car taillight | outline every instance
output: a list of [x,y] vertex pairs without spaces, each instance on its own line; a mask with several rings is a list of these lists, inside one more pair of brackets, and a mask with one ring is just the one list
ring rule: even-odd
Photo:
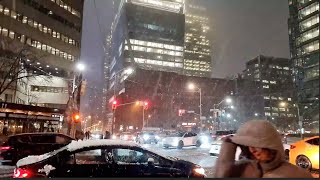
[[31,175],[30,171],[29,171],[25,169],[20,168],[16,168],[14,171],[13,178],[29,178]]
[[292,145],[290,145],[290,149],[293,149],[297,146]]
[[9,146],[2,146],[1,148],[0,146],[0,151],[5,151],[11,149],[11,147]]

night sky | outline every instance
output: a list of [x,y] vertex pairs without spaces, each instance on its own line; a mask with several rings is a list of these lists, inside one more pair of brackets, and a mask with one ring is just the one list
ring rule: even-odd
[[[213,77],[218,77],[222,78],[239,73],[244,70],[246,61],[260,54],[269,56],[284,57],[289,58],[289,45],[287,20],[289,15],[288,8],[288,0],[198,0],[199,4],[207,7],[209,17],[211,21],[213,52]],[[101,87],[103,74],[102,70],[103,60],[103,54],[102,38],[105,38],[106,33],[110,31],[110,27],[113,20],[112,0],[89,0],[85,1],[83,28],[82,37],[81,60],[86,63],[88,67],[84,76],[88,79],[89,86],[96,86]]]

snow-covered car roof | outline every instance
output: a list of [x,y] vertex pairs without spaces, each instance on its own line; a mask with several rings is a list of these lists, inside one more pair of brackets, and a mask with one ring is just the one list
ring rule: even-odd
[[102,139],[97,139],[93,140],[84,140],[73,141],[69,144],[64,147],[59,149],[42,155],[36,156],[29,156],[19,160],[16,165],[18,167],[36,163],[42,161],[51,157],[62,151],[66,150],[69,151],[74,151],[82,149],[88,147],[110,146],[121,146],[132,147],[136,147],[147,150],[154,153],[164,157],[167,157],[165,156],[160,154],[152,151],[153,150],[146,149],[142,147],[138,144],[134,142],[124,141],[120,140]]

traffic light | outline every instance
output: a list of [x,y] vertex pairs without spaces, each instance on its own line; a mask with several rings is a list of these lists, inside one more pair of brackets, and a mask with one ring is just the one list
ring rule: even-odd
[[78,123],[80,122],[80,114],[78,113],[74,113],[72,117],[73,122]]
[[112,110],[115,110],[117,107],[117,101],[114,100],[112,103]]
[[145,110],[149,108],[149,104],[146,100],[144,103],[143,101],[143,107]]

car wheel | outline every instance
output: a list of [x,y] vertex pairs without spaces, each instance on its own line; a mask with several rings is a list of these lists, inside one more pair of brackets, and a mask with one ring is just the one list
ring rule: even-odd
[[296,161],[296,165],[302,168],[310,170],[312,169],[312,165],[310,159],[303,155],[301,155],[297,157]]
[[200,147],[201,146],[201,142],[198,140],[196,143],[196,147]]
[[177,148],[178,149],[182,149],[184,145],[183,141],[179,141]]

